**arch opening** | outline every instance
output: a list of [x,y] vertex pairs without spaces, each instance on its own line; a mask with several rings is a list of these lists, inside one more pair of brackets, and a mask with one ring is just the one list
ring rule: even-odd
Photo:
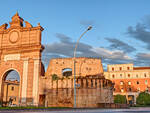
[[68,77],[68,76],[72,76],[72,69],[70,68],[66,68],[62,70],[62,75]]
[[20,77],[19,73],[15,70],[11,70],[7,71],[3,76],[2,81],[2,102],[3,106],[17,106],[19,103],[19,97],[20,81]]

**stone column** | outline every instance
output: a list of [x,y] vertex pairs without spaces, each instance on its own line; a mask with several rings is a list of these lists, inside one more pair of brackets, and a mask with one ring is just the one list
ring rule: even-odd
[[103,95],[104,96],[103,83],[103,79],[100,79],[100,96],[101,100],[100,98],[102,104],[103,101],[104,99]]
[[21,98],[21,103],[26,103],[27,91],[27,84],[28,80],[27,82],[28,76],[28,57],[27,59],[23,59],[23,70],[22,83],[22,89],[21,93],[22,97]]
[[86,86],[86,79],[83,79],[83,87],[85,90]]
[[99,90],[100,86],[100,81],[101,80],[97,79],[97,87]]
[[88,79],[88,87],[91,88],[91,79]]
[[39,71],[40,67],[40,59],[34,59],[34,69],[33,82],[33,91],[32,89],[33,93],[32,91],[33,100],[33,104],[36,106],[38,106],[39,98],[38,88],[39,86],[39,77],[40,69]]

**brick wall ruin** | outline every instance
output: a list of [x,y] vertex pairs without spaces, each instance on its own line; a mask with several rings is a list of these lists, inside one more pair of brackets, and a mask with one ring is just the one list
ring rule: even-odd
[[[80,58],[76,58],[76,76],[80,76],[93,75],[101,73],[103,73],[103,67],[101,61],[101,59],[97,58],[92,58],[82,57],[78,57]],[[74,75],[74,58],[57,58],[55,59],[51,59],[46,73],[46,76],[51,76],[49,75],[55,74],[59,76],[60,77],[62,77],[62,73],[63,69],[69,68],[72,69],[72,75]]]
[[[100,59],[88,58],[76,58],[77,63],[76,70],[77,75],[76,78],[76,85],[77,83],[76,90],[76,101],[77,107],[98,107],[99,102],[100,103],[113,103],[113,85],[111,81],[104,78],[103,74],[103,70],[102,66],[101,61]],[[73,71],[73,58],[60,58],[58,59],[52,59],[49,66],[45,76],[42,80],[43,80],[43,85],[45,82],[45,86],[42,85],[43,88],[40,88],[40,93],[44,92],[45,96],[45,100],[44,102],[46,106],[51,107],[73,107],[74,103],[74,81],[73,72],[72,70],[72,75],[68,76],[63,76],[62,71],[65,68],[72,68]],[[85,69],[90,69],[91,67],[91,71],[89,72]],[[81,67],[82,65],[81,70],[80,69],[80,65]],[[81,72],[79,74],[78,70],[79,71]],[[53,77],[56,76],[58,77]]]
[[[98,103],[113,103],[113,98],[112,94],[113,88],[112,82],[106,79],[101,75],[93,75],[95,76],[77,77],[76,82],[78,85],[76,88],[76,99],[77,107],[97,107],[98,105]],[[49,81],[49,89],[46,89],[46,106],[57,107],[73,107],[74,101],[74,79],[72,78],[63,78],[65,79],[53,80]]]

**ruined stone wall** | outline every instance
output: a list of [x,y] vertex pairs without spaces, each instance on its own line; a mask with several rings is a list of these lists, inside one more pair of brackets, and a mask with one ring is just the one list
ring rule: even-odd
[[[77,107],[97,107],[98,105],[98,103],[113,103],[113,86],[111,81],[107,80],[101,76],[95,76],[97,77],[91,76],[89,77],[77,77],[76,81],[78,85],[77,84],[76,91],[76,99]],[[46,98],[45,105],[51,107],[73,107],[74,103],[74,79],[72,78],[65,78],[63,79],[56,80],[48,79],[47,82],[47,87],[49,87],[50,88],[46,88],[45,95],[46,93]]]
[[[103,67],[101,61],[101,59],[93,58],[80,57],[75,59],[76,63],[76,85],[77,83],[76,92],[76,99],[77,107],[97,107],[98,103],[113,103],[113,86],[112,82],[104,78],[103,73]],[[45,95],[45,105],[49,107],[73,107],[74,103],[74,58],[57,58],[55,59],[51,59],[47,70],[44,77],[40,79],[41,85],[42,83],[39,93],[41,95]],[[69,76],[63,76],[62,70],[67,69],[67,68],[71,69],[71,75]],[[54,79],[54,74],[58,77]]]
[[[103,73],[103,67],[101,61],[101,59],[95,58],[90,58],[82,57],[78,57],[80,58],[76,58],[76,76],[80,76],[93,75]],[[57,58],[55,59],[51,59],[47,70],[46,72],[46,76],[52,76],[50,75],[55,74],[59,76],[60,77],[62,77],[62,70],[67,68],[71,68],[72,70],[72,75],[74,75],[74,58]]]

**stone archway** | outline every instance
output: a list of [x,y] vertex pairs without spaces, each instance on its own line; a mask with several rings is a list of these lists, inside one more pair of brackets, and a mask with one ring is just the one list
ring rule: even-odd
[[2,80],[2,87],[1,85],[2,91],[2,98],[3,106],[5,106],[18,105],[20,101],[20,95],[19,97],[20,93],[20,76],[18,72],[15,70],[11,69],[9,70],[3,75]]
[[[9,22],[10,26],[7,29],[8,24],[4,24],[0,26],[0,79],[0,99],[2,102],[3,98],[3,90],[5,89],[5,85],[3,84],[7,84],[8,81],[2,80],[4,75],[8,73],[11,69],[15,69],[19,72],[20,78],[20,82],[16,84],[16,86],[13,82],[13,86],[14,84],[16,88],[18,84],[19,86],[19,92],[20,100],[19,98],[20,105],[33,105],[37,106],[39,103],[39,96],[42,92],[40,87],[42,87],[40,79],[40,75],[43,75],[42,68],[41,70],[42,65],[41,58],[41,52],[42,52],[44,48],[41,43],[41,36],[42,32],[44,29],[38,23],[38,26],[34,27],[28,22],[23,20],[24,19],[20,17],[18,13],[17,13],[11,18],[11,22]],[[9,99],[5,99],[6,103]],[[6,71],[9,70],[8,72]]]

